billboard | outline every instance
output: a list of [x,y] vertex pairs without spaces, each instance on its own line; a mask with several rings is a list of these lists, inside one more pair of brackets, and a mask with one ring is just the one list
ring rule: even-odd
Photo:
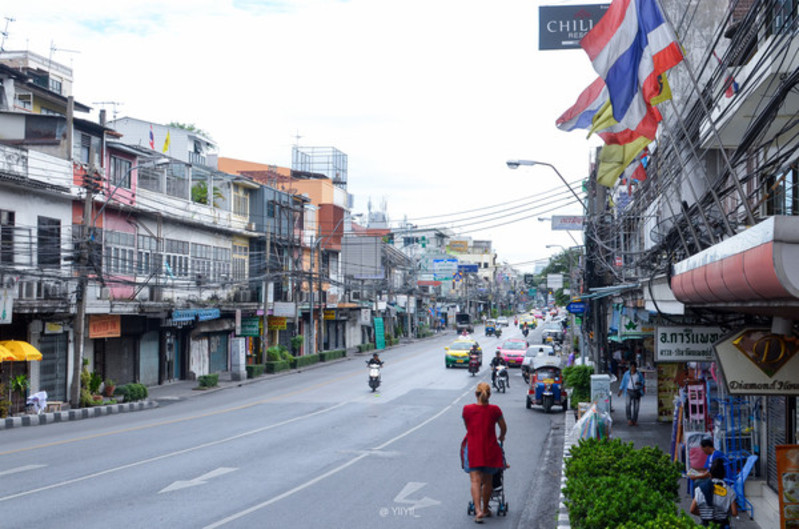
[[548,6],[539,6],[539,50],[576,49],[580,48],[579,42],[596,24],[607,11],[610,4],[591,4],[589,5]]

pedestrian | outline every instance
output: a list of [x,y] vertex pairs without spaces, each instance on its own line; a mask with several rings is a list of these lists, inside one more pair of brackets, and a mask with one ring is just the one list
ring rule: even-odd
[[574,366],[575,356],[574,350],[571,350],[568,356],[567,366]]
[[720,529],[731,529],[731,516],[737,516],[736,494],[734,490],[728,487],[725,482],[726,472],[723,458],[716,458],[710,466],[711,479],[703,482],[696,487],[690,508],[691,513],[700,517],[703,526],[708,526],[712,523]]
[[[489,404],[491,386],[483,381],[477,385],[475,393],[478,403],[464,406],[462,415],[467,432],[461,445],[461,457],[464,470],[470,475],[472,501],[475,507],[475,523],[482,523],[485,517],[490,516],[489,503],[492,492],[492,476],[505,468],[502,449],[500,443],[504,441],[507,428],[501,409],[497,406]],[[498,424],[500,431],[498,437],[495,430]]]
[[616,349],[612,355],[612,362],[614,366],[613,374],[617,377],[617,379],[621,377],[621,373],[620,369],[622,360],[622,357],[620,349]]
[[626,397],[626,417],[630,426],[637,426],[640,399],[645,393],[645,380],[643,376],[637,369],[637,365],[633,360],[630,364],[629,370],[624,373],[619,388],[618,397],[624,393]]
[[720,450],[716,450],[713,439],[709,437],[705,437],[700,442],[701,451],[707,456],[702,471],[694,473],[693,481],[708,480],[712,478],[712,474],[710,470],[717,459],[720,459],[723,463],[726,459],[725,455]]

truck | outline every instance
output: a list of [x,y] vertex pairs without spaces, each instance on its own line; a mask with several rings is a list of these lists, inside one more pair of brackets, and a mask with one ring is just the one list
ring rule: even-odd
[[459,334],[463,332],[474,333],[474,328],[471,319],[470,315],[467,313],[458,313],[455,315],[456,323],[456,329]]

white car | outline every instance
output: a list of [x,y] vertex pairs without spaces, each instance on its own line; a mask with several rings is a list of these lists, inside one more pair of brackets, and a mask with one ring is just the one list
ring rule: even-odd
[[530,344],[528,347],[522,362],[521,369],[521,373],[524,379],[528,381],[529,374],[533,371],[534,362],[537,357],[555,357],[556,355],[554,349],[551,345],[543,344]]
[[498,317],[496,321],[498,326],[502,326],[507,327],[509,326],[509,321],[507,317]]

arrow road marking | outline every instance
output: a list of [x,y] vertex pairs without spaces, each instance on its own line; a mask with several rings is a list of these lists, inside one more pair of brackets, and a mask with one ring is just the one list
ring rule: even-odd
[[192,480],[186,481],[175,481],[170,485],[159,491],[159,493],[169,492],[204,484],[209,480],[237,470],[237,468],[220,467],[219,468],[207,473]]
[[394,503],[400,503],[411,504],[410,510],[414,512],[423,508],[441,504],[441,501],[432,499],[426,496],[418,500],[407,498],[411,495],[423,488],[427,484],[423,482],[408,482],[402,490],[394,499]]
[[0,476],[23,472],[30,470],[33,470],[47,466],[45,465],[27,465],[3,471],[0,471]]

